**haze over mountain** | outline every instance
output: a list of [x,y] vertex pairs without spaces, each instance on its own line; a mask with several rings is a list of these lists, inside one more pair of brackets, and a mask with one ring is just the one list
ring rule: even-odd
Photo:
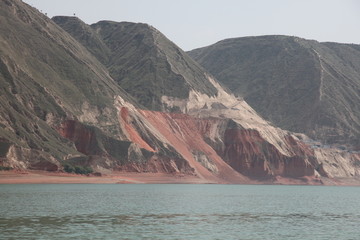
[[1,98],[0,165],[21,169],[63,171],[66,166],[88,166],[99,172],[114,171],[164,173],[177,177],[192,176],[200,182],[225,183],[247,183],[258,181],[281,183],[291,180],[297,183],[317,184],[331,182],[333,178],[356,178],[359,174],[360,154],[334,149],[324,149],[314,146],[305,135],[288,132],[274,126],[260,117],[246,102],[235,97],[184,52],[157,30],[145,24],[102,21],[90,26],[73,17],[56,17],[52,20],[19,0],[0,1],[0,68]]
[[257,37],[237,38],[224,40],[207,47],[193,50],[189,54],[235,94],[242,97],[257,111],[264,117],[279,126],[292,131],[304,133],[313,138],[328,144],[347,144],[351,148],[360,148],[360,45],[332,43],[321,43],[296,37],[278,36],[261,36]]

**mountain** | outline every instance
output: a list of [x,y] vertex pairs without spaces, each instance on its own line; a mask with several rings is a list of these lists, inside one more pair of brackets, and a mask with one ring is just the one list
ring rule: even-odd
[[101,21],[95,24],[87,25],[79,19],[75,17],[63,17],[59,16],[52,19],[56,23],[69,33],[99,59],[108,69],[113,79],[124,89],[129,93],[141,104],[151,110],[164,110],[161,99],[163,95],[181,98],[187,98],[191,89],[213,96],[216,95],[217,90],[210,84],[204,74],[204,70],[178,47],[157,30],[149,25],[140,23],[139,24],[124,22],[119,23],[110,21]]
[[242,97],[258,112],[267,119],[273,122],[278,126],[292,131],[304,133],[314,139],[320,140],[326,144],[333,144],[344,145],[351,149],[359,149],[360,143],[360,45],[332,43],[321,43],[296,37],[280,36],[260,36],[229,39],[221,41],[208,47],[192,50],[189,54],[235,94]]
[[74,143],[62,137],[58,130],[65,121],[80,121],[88,131],[97,131],[97,134],[108,141],[101,146],[101,151],[106,152],[112,143],[122,140],[120,129],[118,125],[116,109],[113,105],[113,95],[120,95],[125,99],[131,101],[129,96],[111,78],[106,68],[81,45],[44,15],[20,1],[1,1],[0,17],[1,21],[0,32],[0,68],[1,94],[0,99],[1,123],[0,136],[2,140],[0,157],[6,159],[12,167],[40,169],[61,169],[60,159],[89,159],[74,147]]
[[57,171],[90,167],[97,172],[106,173],[111,171],[156,173],[169,174],[177,180],[188,175],[205,183],[286,183],[290,182],[313,184],[328,183],[340,178],[358,179],[360,154],[336,149],[319,147],[306,136],[283,130],[262,119],[244,100],[237,98],[222,86],[195,61],[157,30],[145,24],[103,21],[89,26],[75,17],[56,17],[52,20],[19,0],[0,1],[0,61],[1,106],[0,131],[0,166],[9,166],[17,169]]
[[[164,142],[170,141],[175,149],[182,149],[178,141],[173,142],[171,134],[175,135],[180,130],[183,145],[189,148],[186,152],[180,151],[183,156],[191,156],[192,162],[201,161],[204,165],[212,170],[217,171],[215,162],[224,160],[233,168],[244,175],[257,178],[264,178],[279,174],[288,175],[315,174],[312,170],[306,168],[310,165],[307,154],[303,153],[299,162],[306,162],[297,170],[286,170],[285,163],[295,161],[289,159],[296,154],[293,149],[289,150],[289,141],[286,137],[289,133],[278,130],[262,119],[243,101],[236,98],[225,90],[195,62],[186,54],[157,30],[145,24],[121,23],[103,21],[89,26],[75,17],[68,17],[61,16],[52,18],[55,22],[80,42],[101,61],[108,68],[111,75],[116,81],[121,86],[141,103],[151,110],[160,110],[173,113],[168,113],[163,125],[156,127],[167,140],[160,140]],[[205,132],[199,132],[195,141],[182,132],[194,133],[200,130],[192,123],[184,124],[182,119],[194,121],[195,116],[198,127],[204,124],[212,131],[212,136],[206,136],[206,142],[216,151],[218,156],[216,161],[208,156],[199,142]],[[252,143],[248,146],[238,149],[238,144],[243,145],[243,141],[260,142],[264,141],[265,146],[257,147]],[[243,139],[237,139],[248,132],[241,130],[238,134],[236,129],[251,129],[250,136]],[[235,134],[230,142],[224,141],[228,134]],[[139,114],[138,109],[133,115],[144,117],[144,110]],[[167,125],[172,132],[163,132]],[[156,121],[150,120],[154,122],[145,125],[157,125]],[[259,165],[250,163],[257,159]],[[174,126],[183,126],[175,130]],[[288,171],[293,171],[292,174],[284,173]],[[175,88],[168,88],[175,84]],[[157,115],[158,122],[161,117]],[[105,51],[100,49],[110,49]],[[215,127],[211,125],[215,122]],[[279,142],[284,142],[282,146]]]

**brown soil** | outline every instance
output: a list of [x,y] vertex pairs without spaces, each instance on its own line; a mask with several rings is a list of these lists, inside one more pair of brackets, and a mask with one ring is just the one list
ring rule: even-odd
[[119,172],[115,172],[106,175],[98,176],[89,175],[89,176],[57,172],[33,171],[0,171],[0,184],[29,184],[52,183],[91,183],[96,184],[113,183],[182,183],[186,184],[195,183],[217,183],[206,181],[195,176],[176,174],[152,173],[137,173]]
[[[149,184],[153,183],[172,184],[214,184],[225,183],[223,182],[211,182],[195,176],[190,175],[178,174],[152,173],[140,173],[118,172],[113,172],[110,174],[99,176],[94,176],[92,175],[88,176],[58,172],[34,171],[0,171],[0,184],[66,184],[71,183],[104,184]],[[347,179],[339,179],[319,178],[307,177],[295,179],[296,178],[289,178],[277,177],[273,180],[244,182],[243,184],[263,184],[286,185],[319,185],[360,186],[360,179],[355,178]]]

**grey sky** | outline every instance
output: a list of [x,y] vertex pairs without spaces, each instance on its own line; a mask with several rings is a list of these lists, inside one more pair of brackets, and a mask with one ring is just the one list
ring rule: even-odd
[[140,22],[148,23],[159,30],[184,50],[188,50],[209,45],[225,38],[276,34],[296,36],[321,41],[328,41],[360,44],[360,1],[356,0],[175,0],[68,0],[23,0],[27,3],[37,8],[51,17],[58,15],[71,15],[75,14],[86,23],[91,24],[101,20]]

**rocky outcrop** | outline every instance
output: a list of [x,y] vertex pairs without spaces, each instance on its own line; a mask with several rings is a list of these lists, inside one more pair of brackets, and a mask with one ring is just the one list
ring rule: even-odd
[[[309,158],[313,158],[313,153],[306,153],[307,147],[297,144],[292,144],[293,155],[287,156],[283,154],[273,145],[262,138],[258,131],[250,129],[235,129],[231,128],[225,130],[224,137],[224,151],[221,155],[226,162],[233,168],[239,172],[249,177],[257,179],[270,179],[275,176],[280,176],[294,178],[308,176],[315,176],[315,171],[314,166],[310,163]],[[305,151],[301,150],[303,146]],[[293,138],[290,135],[289,138]]]
[[[315,177],[320,175],[316,170],[317,162],[312,149],[303,143],[295,136],[281,130],[277,130],[279,134],[268,129],[274,128],[260,120],[261,126],[257,126],[256,120],[258,116],[250,111],[252,123],[245,121],[246,117],[241,115],[243,120],[226,118],[234,114],[242,113],[236,108],[231,109],[225,108],[219,108],[222,114],[214,113],[214,109],[208,109],[214,116],[209,116],[202,107],[197,113],[195,108],[191,109],[192,115],[181,113],[168,113],[144,110],[140,110],[118,97],[116,104],[119,110],[119,120],[127,136],[142,149],[150,149],[155,155],[163,149],[177,153],[193,169],[195,174],[202,178],[234,182],[246,182],[250,180],[246,177],[253,179],[270,180],[277,176],[289,178]],[[251,124],[260,130],[248,128]],[[277,141],[276,145],[268,140]],[[245,126],[244,128],[239,122]]]
[[242,173],[254,177],[266,177],[281,173],[284,171],[284,160],[282,155],[277,149],[262,138],[256,130],[227,129],[224,137],[225,145],[224,158],[233,168]]
[[[75,18],[56,18],[72,35],[81,31],[81,35],[72,37],[44,15],[19,0],[0,1],[0,81],[0,131],[0,165],[15,168],[54,171],[62,170],[63,166],[91,166],[95,172],[106,173],[113,170],[172,174],[174,176],[190,175],[201,182],[216,183],[247,183],[260,182],[281,183],[282,179],[295,179],[302,184],[323,177],[334,178],[359,176],[359,155],[341,150],[328,150],[301,143],[305,137],[278,128],[263,119],[242,99],[237,98],[226,90],[185,53],[155,29],[145,24],[102,22],[89,26]],[[120,87],[127,88],[132,98]],[[134,99],[147,107],[142,107]]]
[[76,149],[80,152],[86,155],[93,155],[100,154],[100,150],[98,145],[97,144],[96,134],[94,130],[94,128],[88,127],[74,120],[68,120],[63,122],[61,126],[59,127],[58,131],[61,136],[67,139],[68,139],[75,144]]
[[360,174],[360,153],[356,152],[351,152],[338,149],[334,148],[316,148],[314,150],[316,159],[319,165],[319,172],[321,171],[325,173],[324,176],[331,178],[359,178]]
[[[225,163],[217,153],[205,140],[203,133],[203,128],[198,128],[199,124],[202,125],[201,120],[186,114],[180,113],[168,113],[144,110],[139,110],[119,97],[115,104],[119,110],[119,121],[122,126],[124,133],[138,146],[143,149],[149,149],[153,155],[147,163],[147,167],[150,169],[154,167],[168,169],[173,172],[177,172],[194,174],[201,178],[216,182],[245,182],[249,180],[237,172]],[[168,159],[165,162],[164,157]]]
[[60,162],[48,153],[47,152],[31,149],[18,147],[16,146],[11,146],[8,151],[6,157],[6,165],[16,169],[20,169],[24,170],[29,169],[33,170],[56,171],[60,170],[61,166]]
[[[83,154],[83,156],[68,156],[66,160],[82,166],[90,165],[98,171],[105,169],[111,169],[123,171],[138,172],[193,174],[194,171],[184,159],[171,152],[173,149],[162,148],[158,146],[156,152],[139,134],[145,134],[135,129],[137,125],[133,123],[126,107],[122,107],[119,113],[119,124],[123,129],[128,140],[122,141],[114,139],[106,135],[95,127],[86,125],[75,120],[65,120],[58,128],[59,134],[73,143],[76,150]],[[154,145],[154,140],[150,142]]]

